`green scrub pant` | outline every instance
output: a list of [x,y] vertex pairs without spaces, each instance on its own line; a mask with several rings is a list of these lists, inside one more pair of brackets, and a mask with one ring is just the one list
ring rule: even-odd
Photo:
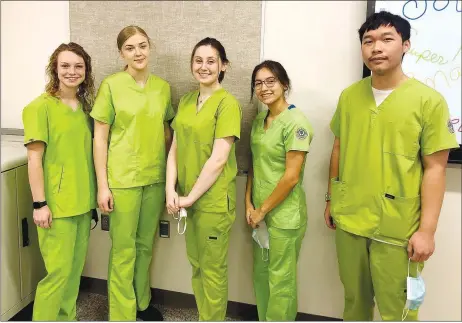
[[230,231],[235,219],[235,209],[226,213],[212,213],[188,210],[186,237],[187,256],[192,267],[192,286],[194,293],[199,314],[199,321],[224,321],[227,309],[228,293],[228,251]]
[[33,321],[76,321],[76,302],[79,291],[81,274],[84,266],[87,250],[90,231],[91,217],[91,211],[82,215],[53,219],[51,228],[47,229],[37,227],[39,246],[44,262],[47,274],[38,284],[36,291],[33,313]]
[[158,227],[159,219],[165,208],[165,183],[157,183],[148,186],[120,189],[111,189],[114,200],[114,207],[109,216],[110,222],[110,237],[112,241],[108,272],[109,321],[136,321],[136,310],[145,310],[149,305],[151,299],[150,278],[150,268],[153,252],[154,237]]
[[[407,281],[408,257],[406,248],[392,245],[352,234],[337,228],[336,233],[336,244],[340,276],[341,281],[344,286],[345,303],[343,321],[372,321],[374,308],[374,295],[380,314],[383,321],[401,321],[407,298]],[[423,263],[410,262],[410,276],[416,277],[418,265],[419,270],[423,270]],[[405,321],[418,321],[418,310],[410,310]]]
[[297,264],[302,243],[306,230],[306,225],[297,229],[281,229],[273,227],[268,227],[269,237],[269,250],[268,257],[264,258],[262,254],[262,248],[253,240],[253,257],[254,261],[253,276],[254,288],[257,306],[258,316],[260,321],[294,321],[296,317],[298,308],[297,281]]

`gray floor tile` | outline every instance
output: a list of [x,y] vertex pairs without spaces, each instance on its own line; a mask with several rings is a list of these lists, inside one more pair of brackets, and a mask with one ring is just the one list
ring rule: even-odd
[[[92,293],[80,292],[77,302],[77,319],[80,321],[108,321],[108,309],[107,298],[106,296]],[[153,305],[160,310],[164,317],[164,321],[198,321],[198,314],[196,309],[186,308],[174,308],[157,305]],[[236,321],[235,319],[229,318],[224,321]]]

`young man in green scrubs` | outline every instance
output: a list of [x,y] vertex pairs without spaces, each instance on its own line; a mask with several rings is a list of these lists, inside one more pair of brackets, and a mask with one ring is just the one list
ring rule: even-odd
[[[410,48],[410,25],[405,19],[387,12],[380,12],[370,16],[359,30],[363,61],[373,74],[342,91],[331,125],[335,138],[331,159],[325,218],[327,226],[336,230],[336,241],[340,278],[344,286],[345,296],[344,320],[373,320],[374,296],[383,320],[401,320],[408,296],[406,281],[409,267],[411,276],[415,277],[435,249],[434,237],[445,188],[445,170],[450,149],[458,147],[446,102],[441,94],[418,81],[407,77],[402,70],[402,57]],[[418,307],[407,311],[406,320],[417,320]]]

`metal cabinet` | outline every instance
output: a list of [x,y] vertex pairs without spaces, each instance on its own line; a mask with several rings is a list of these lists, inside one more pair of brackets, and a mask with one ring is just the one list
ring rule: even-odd
[[14,306],[21,301],[20,257],[19,252],[19,237],[17,209],[16,173],[14,169],[6,172],[1,173],[1,299],[1,309],[2,321],[5,314],[12,310]]
[[21,299],[24,299],[34,292],[39,281],[44,277],[46,273],[38,242],[37,228],[33,221],[33,215],[32,198],[28,181],[28,175],[27,166],[22,166],[16,169],[18,208],[18,225],[21,229],[19,231],[21,279]]
[[27,159],[27,153],[21,142],[5,142],[2,137],[1,148],[1,249],[1,279],[0,283],[1,289],[0,303],[1,321],[7,321],[34,299],[37,284],[46,274],[45,268],[38,244],[37,229],[33,221],[32,197],[28,180]]

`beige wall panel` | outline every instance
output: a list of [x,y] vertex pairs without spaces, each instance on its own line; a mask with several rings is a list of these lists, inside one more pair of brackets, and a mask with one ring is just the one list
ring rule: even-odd
[[257,106],[250,102],[250,82],[252,69],[260,61],[261,27],[261,1],[242,2],[228,1],[70,1],[69,6],[71,40],[80,44],[88,51],[92,58],[96,82],[98,87],[103,78],[122,69],[124,65],[118,54],[116,39],[119,32],[123,27],[133,24],[142,27],[153,40],[155,47],[151,65],[152,72],[167,80],[172,88],[172,97],[175,108],[183,94],[196,88],[197,84],[190,72],[190,56],[195,43],[208,36],[217,38],[224,46],[232,66],[226,74],[223,84],[240,102],[243,110],[241,138],[237,145],[238,166],[240,170],[247,170],[248,166],[247,154],[250,150],[249,141],[251,123],[257,112]]

